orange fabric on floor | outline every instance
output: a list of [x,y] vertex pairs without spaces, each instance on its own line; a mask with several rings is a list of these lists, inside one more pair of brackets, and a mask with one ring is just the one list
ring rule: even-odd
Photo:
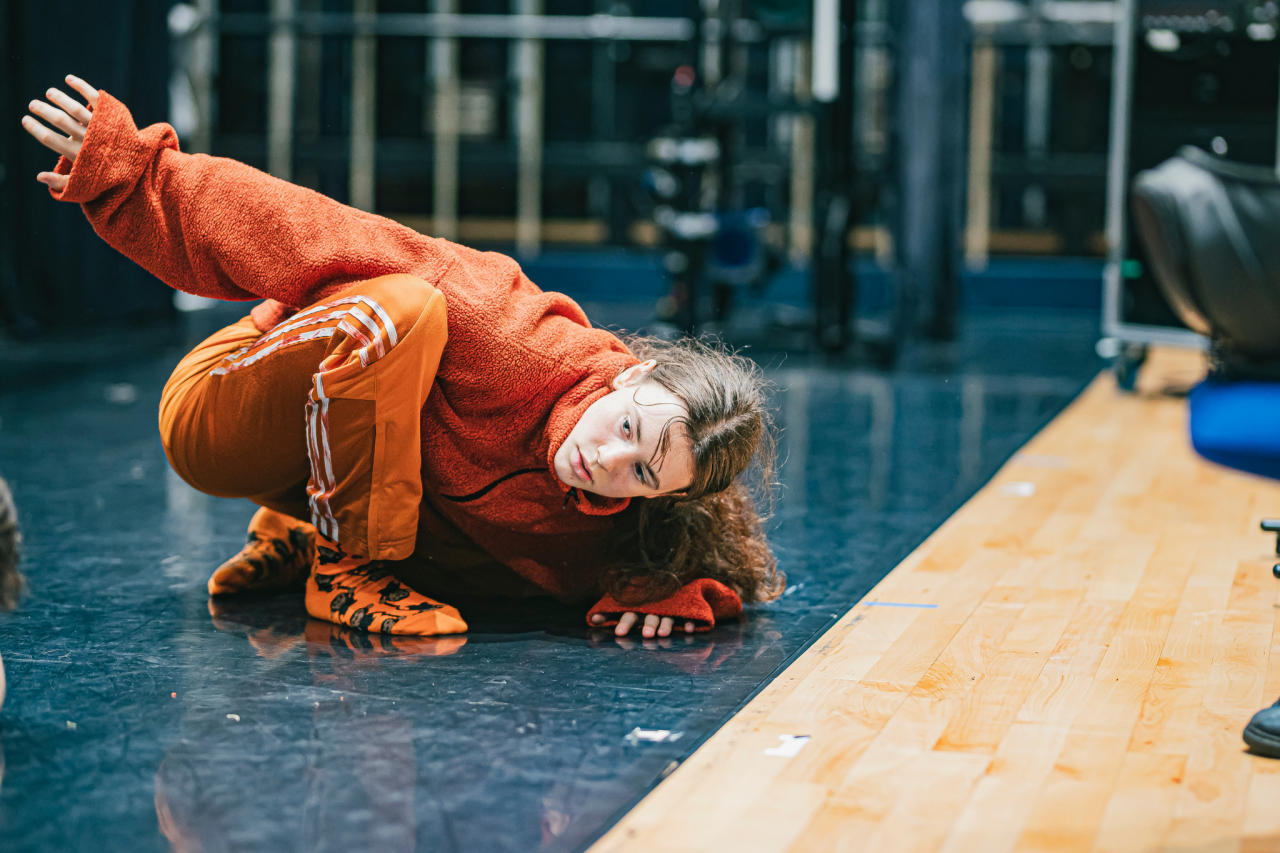
[[161,439],[174,470],[195,489],[223,497],[247,497],[262,505],[300,517],[307,506],[312,524],[347,553],[369,559],[402,560],[414,552],[421,498],[421,409],[430,391],[447,338],[446,310],[443,295],[422,280],[406,275],[388,275],[350,287],[297,314],[265,335],[245,319],[211,336],[180,362],[164,390],[160,410]]

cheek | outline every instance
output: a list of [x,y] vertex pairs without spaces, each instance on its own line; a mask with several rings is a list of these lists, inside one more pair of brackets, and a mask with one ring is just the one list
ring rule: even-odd
[[594,448],[603,448],[618,438],[613,419],[606,417],[601,417],[592,420],[585,433],[587,442]]
[[598,443],[596,437],[599,431],[594,419],[588,419],[590,416],[582,418],[571,432],[570,437],[575,443],[584,448],[593,447]]

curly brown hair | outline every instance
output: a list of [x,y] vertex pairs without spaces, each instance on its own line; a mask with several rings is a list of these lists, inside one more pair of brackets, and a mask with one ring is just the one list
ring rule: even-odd
[[716,343],[686,338],[672,342],[650,337],[631,337],[624,341],[636,357],[657,362],[644,381],[657,383],[683,401],[688,413],[667,423],[658,445],[659,458],[669,448],[671,427],[680,424],[691,445],[695,471],[692,483],[683,495],[652,497],[641,501],[636,528],[623,531],[615,540],[604,582],[607,591],[624,605],[663,599],[696,578],[712,578],[731,588],[746,602],[768,601],[781,594],[786,582],[770,549],[762,526],[769,513],[760,513],[752,490],[762,493],[767,510],[772,508],[776,462],[775,428],[767,406],[769,384],[755,362]]

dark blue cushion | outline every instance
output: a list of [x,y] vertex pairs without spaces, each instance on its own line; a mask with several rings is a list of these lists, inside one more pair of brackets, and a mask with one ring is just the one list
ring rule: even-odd
[[1280,480],[1280,382],[1243,381],[1221,382],[1206,380],[1192,390],[1189,400],[1190,433],[1194,449],[1205,458],[1223,465]]

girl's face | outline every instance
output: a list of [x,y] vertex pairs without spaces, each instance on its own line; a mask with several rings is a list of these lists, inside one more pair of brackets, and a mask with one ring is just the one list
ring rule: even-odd
[[648,361],[625,370],[614,381],[614,391],[592,404],[582,416],[554,457],[554,468],[559,479],[567,485],[609,498],[646,497],[683,491],[692,483],[694,468],[691,446],[681,424],[672,425],[667,451],[660,459],[655,456],[663,430],[671,419],[688,414],[679,398],[657,383],[643,381],[656,362]]

